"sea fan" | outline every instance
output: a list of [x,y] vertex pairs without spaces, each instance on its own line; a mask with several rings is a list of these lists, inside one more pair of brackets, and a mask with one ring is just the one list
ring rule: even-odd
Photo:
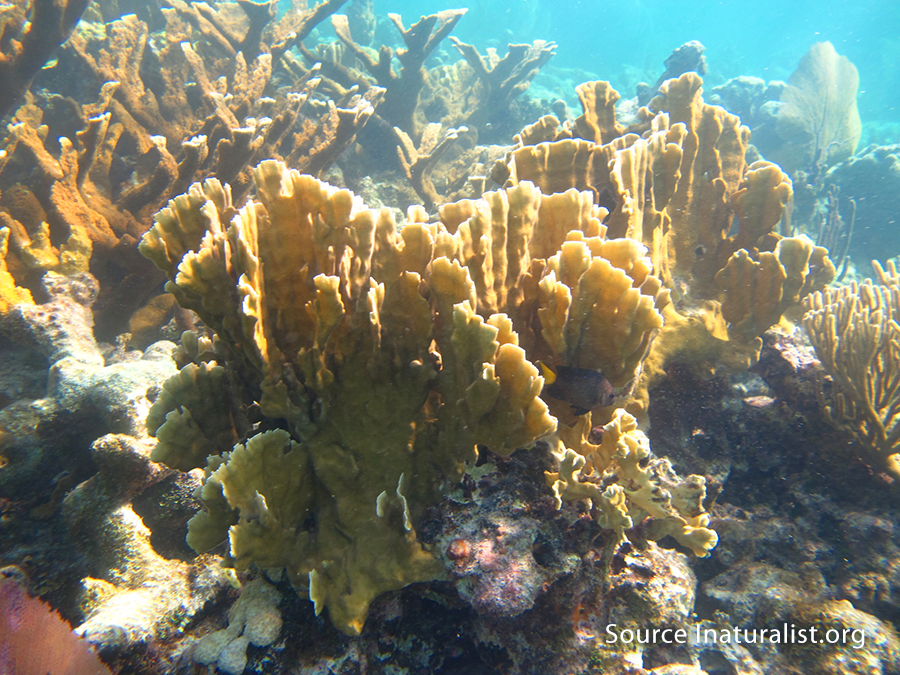
[[0,672],[4,675],[111,675],[111,672],[91,649],[89,643],[76,636],[67,622],[39,599],[30,597],[18,580],[0,575]]

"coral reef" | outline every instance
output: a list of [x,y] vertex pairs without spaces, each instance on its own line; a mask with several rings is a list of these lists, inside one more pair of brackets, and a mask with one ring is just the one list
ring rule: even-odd
[[844,221],[848,223],[854,218],[865,226],[854,229],[852,238],[849,244],[849,252],[859,267],[866,267],[870,260],[876,259],[884,263],[890,258],[900,254],[895,234],[897,215],[900,210],[896,195],[900,194],[900,145],[871,146],[862,150],[852,157],[831,167],[822,179],[826,185],[836,185],[839,189],[839,211]]
[[[366,50],[371,35],[358,45],[350,34],[350,18],[334,14],[346,0],[328,0],[308,9],[303,2],[277,16],[271,3],[198,6],[183,2],[120,16],[116,7],[93,8],[76,27],[83,4],[61,7],[42,1],[32,3],[44,26],[60,24],[59,30],[43,30],[39,39],[17,10],[6,14],[5,27],[24,31],[4,61],[12,80],[25,79],[4,89],[11,97],[6,109],[21,102],[0,148],[0,226],[10,228],[7,270],[22,288],[39,291],[42,272],[90,271],[101,281],[101,295],[96,307],[98,332],[110,340],[125,329],[130,315],[154,300],[153,291],[159,278],[134,251],[134,244],[151,224],[152,215],[194,181],[213,176],[231,185],[237,202],[252,183],[249,168],[264,159],[281,159],[308,173],[322,176],[358,139],[369,149],[367,157],[418,147],[418,154],[407,152],[407,173],[423,200],[432,205],[446,200],[435,191],[430,176],[441,156],[422,132],[437,122],[458,130],[468,121],[472,138],[508,109],[552,54],[553,44],[512,45],[506,58],[478,55],[471,46],[459,44],[466,58],[481,66],[477,74],[464,60],[465,78],[448,89],[444,77],[429,73],[424,63],[466,12],[453,10],[431,15],[407,28],[399,16],[392,17],[407,48],[385,51],[376,63]],[[315,50],[305,47],[302,40],[331,15],[339,41]],[[35,92],[27,92],[27,83],[57,45],[65,41],[54,68],[40,72]],[[377,110],[376,122],[398,128],[406,137],[375,133],[357,136]],[[437,110],[453,103],[462,92],[473,92],[477,106],[462,106],[454,117]],[[334,55],[343,48],[353,51],[354,67],[368,62],[373,75],[369,79]],[[365,37],[372,10],[353,8],[353,22]],[[172,316],[164,311],[155,315],[162,324]]]
[[773,81],[767,83],[759,78],[743,76],[733,78],[712,89],[710,99],[735,114],[752,129],[754,146],[763,157],[778,164],[798,181],[803,180],[816,181],[824,169],[853,156],[860,139],[862,129],[856,102],[859,78],[856,68],[846,57],[838,55],[830,42],[815,43],[801,60],[787,82]]
[[[888,224],[895,154],[891,145],[850,157],[859,139],[855,68],[827,43],[815,45],[787,84],[738,77],[703,94],[704,47],[692,41],[673,51],[657,84],[624,101],[607,81],[588,81],[575,88],[582,114],[572,114],[559,91],[582,79],[553,69],[554,42],[466,44],[451,34],[473,15],[461,9],[377,21],[371,0],[184,2],[22,0],[4,11],[0,105],[8,115],[0,155],[0,559],[93,644],[110,672],[398,672],[682,674],[895,672],[900,661],[895,622],[900,571],[893,504],[898,464],[897,266],[876,264],[877,279],[834,289],[834,258],[888,253],[892,242],[872,236],[874,218]],[[725,639],[742,631],[787,624],[844,635],[843,641],[811,643]],[[0,661],[23,654],[0,616]],[[5,582],[0,597],[30,611],[39,605]]]
[[776,129],[779,110],[782,106],[782,98],[788,83],[778,80],[767,82],[760,78],[748,76],[738,76],[712,88],[709,97],[709,102],[723,107],[731,113],[737,115],[752,131],[751,142],[764,156],[769,148],[778,148],[781,142]]
[[578,88],[584,114],[561,128],[556,117],[549,116],[522,131],[505,167],[495,168],[495,180],[532,181],[551,193],[571,188],[592,190],[595,201],[609,205],[608,236],[634,238],[646,244],[654,272],[668,288],[684,288],[674,304],[663,308],[665,323],[645,363],[643,380],[629,409],[642,416],[646,410],[648,388],[657,385],[672,362],[688,362],[700,373],[725,367],[735,372],[753,364],[761,347],[760,335],[779,320],[783,312],[811,291],[829,282],[836,272],[824,249],[796,239],[781,243],[775,229],[792,197],[791,181],[776,164],[760,161],[747,166],[745,158],[749,133],[737,117],[702,101],[700,76],[690,72],[664,83],[648,108],[641,108],[640,119],[628,128],[617,122],[615,104],[619,96],[606,82],[586,83]]
[[648,103],[653,94],[659,90],[663,83],[670,79],[675,79],[687,72],[695,72],[702,77],[706,75],[707,67],[706,58],[703,54],[706,48],[698,41],[694,40],[686,43],[674,50],[664,62],[665,70],[659,77],[653,87],[646,87],[650,97],[645,100],[639,100],[644,106]]
[[[675,463],[688,462],[725,483],[710,521],[721,539],[710,558],[693,567],[699,582],[695,612],[708,620],[699,624],[700,628],[756,629],[794,622],[797,627],[837,630],[829,640],[807,645],[781,640],[779,644],[698,643],[691,651],[708,672],[762,673],[787,668],[802,672],[889,672],[896,667],[896,638],[889,624],[893,611],[887,595],[895,585],[894,554],[896,525],[892,507],[894,486],[873,476],[871,469],[857,458],[858,451],[824,422],[815,395],[823,369],[801,329],[790,334],[767,332],[762,357],[749,376],[696,383],[685,369],[655,390],[650,436],[656,452],[665,452]],[[684,391],[691,391],[691,404],[685,405]]]
[[807,299],[803,322],[825,370],[834,382],[829,402],[821,394],[824,416],[830,423],[850,433],[878,465],[900,476],[900,353],[900,326],[897,319],[900,314],[900,275],[892,260],[886,271],[875,261],[878,284],[869,280],[815,293]]
[[[889,222],[893,215],[884,215],[882,203],[890,200],[890,150],[873,148],[861,157],[854,157],[861,135],[861,125],[857,108],[858,75],[855,66],[827,43],[816,43],[803,58],[787,84],[776,80],[768,83],[758,78],[737,77],[713,89],[710,98],[741,118],[752,130],[752,145],[747,149],[751,157],[762,156],[778,164],[792,176],[795,192],[791,217],[782,223],[781,233],[804,232],[833,247],[832,255],[841,263],[841,252],[852,249],[861,264],[875,258],[884,260],[890,256],[890,242],[881,239],[881,227],[866,227],[856,230],[856,242],[852,236],[856,208],[861,208],[862,222]],[[822,231],[828,225],[834,231],[830,239]],[[838,197],[845,183],[848,189]]]

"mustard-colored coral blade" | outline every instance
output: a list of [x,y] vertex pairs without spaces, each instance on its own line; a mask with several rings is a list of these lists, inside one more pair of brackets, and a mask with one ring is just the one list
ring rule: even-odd
[[782,217],[785,208],[790,202],[793,196],[793,187],[790,178],[777,165],[763,161],[756,161],[748,167],[741,183],[741,188],[732,196],[732,204],[740,225],[739,234],[734,243],[736,247],[745,248],[754,246],[761,237],[772,232]]
[[[174,280],[178,265],[188,251],[195,251],[199,249],[203,237],[206,232],[217,227],[221,230],[221,218],[231,214],[230,189],[211,178],[202,185],[198,183],[192,185],[188,193],[177,197],[169,202],[168,206],[156,215],[154,225],[144,236],[139,245],[139,251],[166,273],[170,280]],[[219,218],[219,225],[208,221],[209,214],[200,209],[208,201],[216,205],[214,212]]]
[[6,258],[8,251],[10,230],[7,228],[0,228],[0,314],[6,313],[13,306],[20,303],[34,304],[29,290],[17,286],[15,280],[9,272],[6,263]]
[[[257,434],[228,452],[204,430],[210,418],[218,428],[227,426],[221,410],[209,410],[221,366],[189,366],[155,412],[151,424],[162,438],[159,453],[181,469],[195,466],[203,452],[223,452],[209,456],[201,498],[205,508],[190,522],[188,542],[203,551],[229,538],[234,566],[286,566],[296,584],[308,579],[311,598],[345,632],[359,632],[371,601],[381,593],[439,576],[442,566],[416,538],[414,526],[446,486],[460,479],[464,462],[473,460],[476,443],[506,454],[552,431],[556,424],[539,395],[544,381],[527,358],[510,317],[497,313],[487,320],[477,311],[479,304],[495,306],[520,286],[528,261],[528,241],[541,193],[526,186],[514,189],[511,207],[506,191],[481,202],[457,234],[478,232],[478,247],[438,225],[412,222],[397,235],[390,211],[369,212],[355,196],[273,162],[263,162],[254,173],[260,201],[250,201],[238,212],[221,208],[215,196],[194,185],[190,198],[177,198],[145,239],[143,250],[175,277],[168,286],[183,305],[195,308],[216,332],[228,367],[237,367],[261,413],[287,429]],[[480,289],[460,260],[436,255],[441,251],[455,256],[466,250],[479,261]]]
[[[509,454],[517,448],[526,446],[556,429],[556,421],[550,416],[546,405],[539,397],[543,384],[543,379],[534,365],[529,361],[523,349],[511,344],[502,344],[495,361],[495,373],[500,385],[500,393],[497,406],[482,422],[486,434],[477,440],[501,455]],[[499,429],[503,430],[502,435],[496,435]]]
[[225,385],[225,370],[220,365],[202,363],[188,365],[164,383],[162,390],[147,416],[147,431],[159,440],[151,455],[152,460],[182,471],[187,471],[205,466],[208,455],[218,455],[231,449],[237,440]]
[[722,315],[728,323],[729,334],[733,340],[749,344],[778,322],[786,309],[799,302],[812,292],[823,287],[835,278],[836,272],[824,249],[815,246],[805,235],[780,239],[774,252],[758,253],[755,261],[744,248],[736,252],[715,278],[724,292]]
[[[649,516],[652,520],[648,530],[650,538],[657,539],[670,535],[699,556],[706,556],[719,540],[716,533],[708,528],[709,518],[703,507],[706,491],[705,478],[693,475],[683,479],[675,474],[668,460],[653,458],[647,436],[637,428],[637,419],[620,408],[604,427],[600,444],[594,445],[567,432],[559,435],[560,440],[568,437],[568,443],[576,448],[567,447],[561,442],[556,452],[561,462],[560,473],[548,475],[560,500],[590,498],[600,526],[614,528],[622,537],[633,521],[639,521]],[[611,474],[616,476],[618,484],[612,484],[601,494],[594,481],[599,477]],[[596,473],[590,478],[583,473],[589,466]],[[581,434],[590,433],[589,425],[581,425]],[[574,456],[581,452],[589,453],[581,461]]]
[[363,534],[357,541],[358,555],[365,555],[368,561],[364,568],[360,563],[349,566],[339,561],[327,561],[309,573],[309,594],[318,614],[326,607],[329,617],[336,627],[350,635],[358,635],[362,630],[371,602],[383,593],[400,589],[413,583],[429,581],[444,575],[443,564],[422,546],[416,539],[414,531],[391,530],[384,522],[388,519],[386,499],[379,499],[383,509],[382,515],[377,515],[374,504],[367,534]]
[[282,567],[291,564],[294,556],[306,552],[296,550],[298,533],[314,504],[312,487],[314,478],[306,452],[283,431],[277,430],[255,435],[244,445],[237,445],[227,458],[227,462],[220,465],[211,473],[208,484],[219,485],[229,508],[241,515],[239,521],[231,526],[229,532],[231,554],[238,569],[245,569],[252,561],[264,567]]

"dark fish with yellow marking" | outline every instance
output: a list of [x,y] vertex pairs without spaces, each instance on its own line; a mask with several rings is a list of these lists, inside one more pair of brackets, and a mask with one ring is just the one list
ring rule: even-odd
[[568,402],[572,407],[576,416],[584,415],[591,410],[598,407],[605,407],[613,405],[615,397],[614,389],[610,382],[599,372],[589,369],[561,366],[552,369],[543,363],[539,361],[545,381],[542,393],[553,398]]

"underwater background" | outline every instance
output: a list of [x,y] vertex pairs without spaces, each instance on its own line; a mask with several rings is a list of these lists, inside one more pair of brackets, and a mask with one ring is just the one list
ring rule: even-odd
[[[701,0],[690,5],[689,11],[681,1],[665,0],[549,3],[520,0],[500,3],[485,2],[468,4],[469,13],[455,33],[463,40],[482,46],[503,46],[504,42],[546,39],[561,45],[552,67],[583,70],[587,76],[607,79],[621,90],[638,81],[650,79],[674,47],[694,39],[703,43],[710,66],[710,84],[717,85],[734,76],[749,75],[771,80],[786,80],[799,60],[813,43],[828,40],[860,70],[861,88],[858,103],[864,122],[897,124],[900,82],[897,28],[900,23],[900,7],[888,0],[865,0],[848,8],[840,4],[802,0],[788,3],[769,0],[761,2]],[[404,13],[431,12],[446,8],[436,2],[419,3],[385,2],[382,11]]]
[[377,0],[11,0],[0,10],[0,675],[204,674],[341,675],[889,675],[900,667],[900,2],[662,0],[473,2],[467,6]]

